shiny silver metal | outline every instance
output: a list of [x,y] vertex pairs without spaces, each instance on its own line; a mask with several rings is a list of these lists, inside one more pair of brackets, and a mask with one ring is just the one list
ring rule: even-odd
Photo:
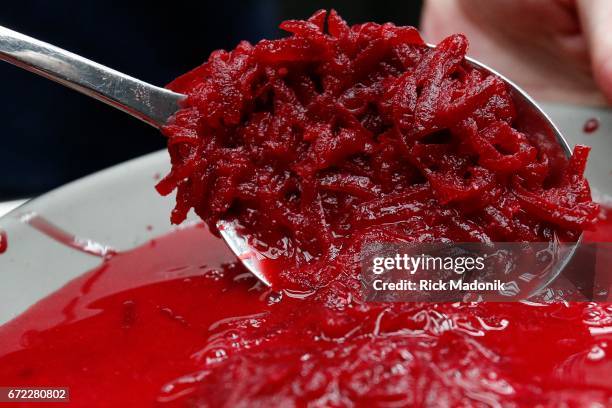
[[238,230],[238,225],[233,221],[219,220],[216,225],[222,237],[232,251],[247,269],[252,273],[263,283],[268,286],[272,285],[266,276],[261,262],[267,258],[256,250],[249,244],[247,236],[242,235]]
[[[121,110],[157,128],[161,128],[178,109],[185,96],[160,87],[155,86],[99,64],[75,54],[1,26],[0,27],[0,59],[69,87]],[[266,285],[271,286],[257,262],[258,257],[250,258],[245,253],[256,254],[249,250],[246,238],[238,234],[232,223],[219,222],[218,226],[226,243],[250,272]]]
[[157,128],[166,123],[170,116],[178,110],[180,101],[186,96],[152,85],[104,66],[72,53],[1,26],[0,27],[0,59],[60,83],[121,110]]
[[[64,50],[1,26],[0,27],[0,59],[60,83],[121,110],[157,128],[161,127],[178,109],[185,96],[160,87],[154,86]],[[519,121],[513,124],[519,129],[533,134],[543,134],[549,137],[553,136],[559,143],[568,157],[572,154],[569,145],[561,133],[535,101],[524,91],[508,79],[489,67],[471,58],[467,58],[468,62],[479,68],[492,73],[500,78],[508,85],[517,110]],[[261,268],[261,254],[251,248],[246,237],[240,234],[233,223],[220,221],[217,225],[224,240],[249,271],[269,287],[269,282]]]

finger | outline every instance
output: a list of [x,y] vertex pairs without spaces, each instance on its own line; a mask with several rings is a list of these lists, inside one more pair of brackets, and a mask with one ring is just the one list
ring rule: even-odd
[[612,103],[612,33],[610,29],[610,23],[612,20],[612,1],[608,0],[577,0],[577,7],[584,33],[589,43],[590,57],[594,77],[598,85],[608,100]]

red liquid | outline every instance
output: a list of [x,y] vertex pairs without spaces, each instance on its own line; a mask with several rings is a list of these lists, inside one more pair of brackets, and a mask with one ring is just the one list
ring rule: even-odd
[[6,252],[8,248],[8,237],[5,231],[1,230],[0,231],[0,254],[2,254]]
[[126,253],[120,253],[103,262],[101,266],[66,285],[0,329],[0,384],[14,386],[70,386],[73,406],[150,406],[158,402],[180,407],[194,402],[207,406],[253,406],[258,404],[269,406],[317,401],[323,406],[342,405],[351,400],[366,406],[383,402],[425,405],[429,402],[454,406],[478,401],[555,406],[567,402],[582,406],[592,401],[609,406],[612,396],[612,304],[586,304],[533,306],[521,304],[392,304],[361,304],[337,284],[314,293],[270,293],[233,261],[233,257],[221,242],[200,226],[195,226],[167,235]]
[[585,123],[583,127],[583,132],[589,134],[595,132],[599,127],[600,124],[598,119],[596,118],[589,118]]

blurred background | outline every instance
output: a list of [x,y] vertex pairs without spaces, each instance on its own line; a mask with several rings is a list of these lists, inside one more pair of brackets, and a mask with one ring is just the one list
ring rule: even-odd
[[[71,51],[156,85],[162,85],[205,61],[210,52],[219,48],[232,49],[242,38],[256,43],[260,38],[276,38],[283,34],[276,28],[282,20],[289,18],[305,18],[320,8],[336,8],[349,23],[372,21],[382,22],[389,21],[402,25],[418,25],[422,1],[408,0],[402,2],[375,0],[325,1],[224,0],[220,1],[174,1],[169,4],[142,0],[130,1],[98,1],[62,0],[60,8],[57,3],[43,0],[21,0],[3,8],[0,14],[0,24]],[[155,129],[125,114],[64,87],[5,63],[0,63],[0,78],[3,94],[0,103],[1,142],[0,149],[0,201],[35,196],[92,172],[165,147],[165,140]]]

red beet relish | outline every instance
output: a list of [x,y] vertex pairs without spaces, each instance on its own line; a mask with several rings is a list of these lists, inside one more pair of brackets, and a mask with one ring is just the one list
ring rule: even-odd
[[156,186],[163,195],[178,190],[172,221],[179,224],[192,207],[212,229],[219,218],[237,218],[266,250],[278,252],[300,265],[314,257],[324,264],[336,259],[341,250],[370,236],[426,241],[445,239],[456,241],[548,241],[555,235],[570,239],[595,222],[599,207],[591,201],[589,186],[582,175],[589,148],[578,145],[568,163],[556,142],[513,129],[516,112],[504,82],[465,63],[464,57],[469,43],[463,35],[451,35],[433,49],[426,46],[415,28],[372,23],[349,26],[334,12],[317,11],[308,21],[285,20],[280,27],[292,35],[278,40],[262,40],[256,46],[242,41],[234,51],[215,51],[207,62],[171,83],[168,88],[188,95],[183,107],[163,130],[167,137],[173,170]]

